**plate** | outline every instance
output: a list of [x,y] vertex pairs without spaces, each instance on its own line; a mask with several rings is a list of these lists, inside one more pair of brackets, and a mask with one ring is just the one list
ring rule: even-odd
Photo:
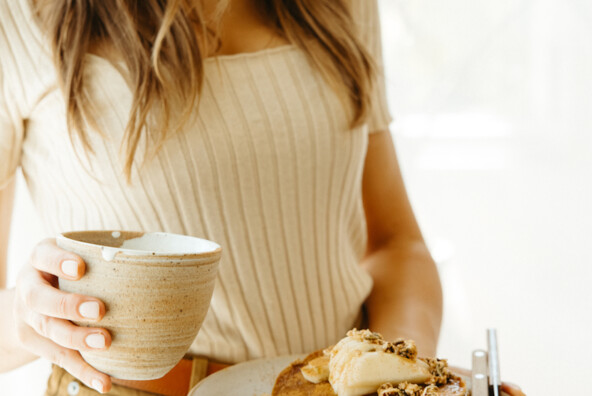
[[[236,364],[207,377],[199,383],[189,392],[188,396],[236,396],[239,389],[241,389],[240,396],[267,396],[271,395],[275,381],[280,372],[295,360],[305,358],[307,355],[291,355],[265,359],[259,359]],[[470,378],[461,374],[466,383],[470,390]],[[504,391],[501,396],[508,396]]]
[[238,395],[237,390],[240,390],[240,396],[257,396],[270,395],[274,386],[276,378],[282,370],[292,362],[298,359],[302,359],[307,355],[291,355],[272,358],[254,360],[241,363],[231,366],[207,377],[199,383],[189,392],[188,396],[234,396]]

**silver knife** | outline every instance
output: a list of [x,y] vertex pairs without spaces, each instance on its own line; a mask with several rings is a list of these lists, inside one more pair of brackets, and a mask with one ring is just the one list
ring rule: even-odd
[[487,329],[488,351],[488,358],[489,380],[489,396],[501,396],[501,382],[498,347],[496,331],[495,329]]

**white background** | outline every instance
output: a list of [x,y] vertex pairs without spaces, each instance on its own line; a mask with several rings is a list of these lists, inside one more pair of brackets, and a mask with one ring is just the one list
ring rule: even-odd
[[[445,291],[445,314],[438,354],[455,364],[469,367],[471,350],[486,347],[485,328],[498,328],[502,376],[521,385],[528,395],[583,394],[589,369],[592,299],[592,65],[592,4],[585,0],[381,0],[389,101],[396,120],[392,128],[407,187],[418,219],[438,263]],[[33,243],[43,236],[21,178],[19,182],[9,255],[9,282],[13,283],[16,270],[26,259]],[[49,366],[40,361],[7,374],[0,374],[0,395],[42,395]]]

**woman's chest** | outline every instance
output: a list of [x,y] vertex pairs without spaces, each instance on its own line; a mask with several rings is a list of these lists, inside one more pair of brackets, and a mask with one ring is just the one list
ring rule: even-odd
[[[296,48],[288,46],[254,53],[206,60],[204,81],[196,110],[182,130],[168,139],[155,156],[146,161],[143,143],[139,146],[134,177],[147,185],[173,186],[177,193],[191,193],[197,186],[213,194],[218,190],[230,191],[245,188],[248,195],[262,188],[289,191],[314,188],[324,190],[345,180],[359,181],[366,152],[367,135],[364,127],[350,129],[349,115],[339,99]],[[72,147],[65,125],[57,114],[64,113],[59,100],[50,95],[41,104],[29,124],[24,167],[33,174],[51,172],[55,174],[74,168],[90,170],[92,177],[76,179],[96,189],[109,189],[111,193],[143,194],[134,183],[128,185],[121,169],[121,143],[129,114],[132,95],[118,72],[105,61],[91,56],[87,71],[87,88],[97,119],[97,125],[103,134],[88,132],[94,155],[87,156]],[[171,194],[164,189],[153,188],[150,195]]]

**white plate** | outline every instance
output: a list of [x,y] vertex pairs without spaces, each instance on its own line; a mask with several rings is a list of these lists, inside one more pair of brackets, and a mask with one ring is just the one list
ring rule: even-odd
[[[254,396],[271,395],[272,390],[275,383],[275,379],[284,368],[297,359],[302,359],[306,355],[292,355],[266,359],[261,359],[249,361],[231,366],[216,373],[206,378],[199,383],[189,392],[188,396]],[[240,393],[236,392],[240,389]]]
[[[267,396],[271,395],[275,380],[281,371],[291,363],[297,359],[302,359],[307,355],[291,355],[267,359],[261,359],[249,361],[231,366],[212,375],[206,378],[199,383],[189,392],[188,396],[238,396],[237,390],[240,390],[240,396]],[[470,378],[461,375],[467,384],[467,386],[470,390]],[[501,396],[508,396],[504,391]]]

